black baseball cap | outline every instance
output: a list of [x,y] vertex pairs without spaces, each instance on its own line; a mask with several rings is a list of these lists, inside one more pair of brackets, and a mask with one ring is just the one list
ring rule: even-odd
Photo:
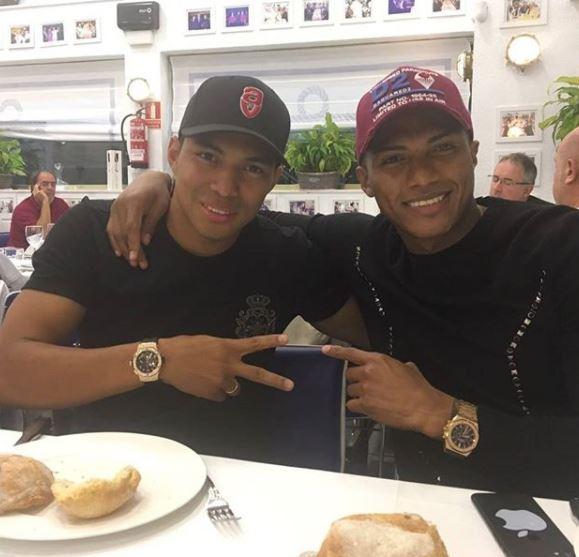
[[248,76],[232,76],[213,76],[203,82],[189,101],[180,125],[179,137],[188,137],[209,132],[224,131],[246,133],[261,139],[275,151],[281,162],[285,162],[284,154],[290,129],[290,116],[287,107],[278,95],[268,86],[258,79]]

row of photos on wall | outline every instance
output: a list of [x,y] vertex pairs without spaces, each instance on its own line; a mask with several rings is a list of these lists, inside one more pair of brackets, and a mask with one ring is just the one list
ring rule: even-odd
[[[429,17],[444,17],[464,14],[468,0],[293,0],[232,2],[219,8],[211,5],[203,5],[204,1],[199,0],[198,5],[184,10],[184,21],[185,33],[190,35],[223,32],[250,31],[254,29],[277,29],[290,28],[295,25],[306,26],[329,25],[336,23],[360,23],[391,19]],[[0,49],[4,46],[10,49],[44,46],[55,46],[73,43],[77,44],[101,42],[101,25],[98,18],[88,16],[68,22],[56,18],[36,26],[22,21],[11,23],[6,29],[6,41],[0,32]],[[503,0],[503,27],[541,25],[547,22],[547,0]]]
[[0,32],[0,48],[5,47],[10,49],[31,48],[38,45],[42,47],[51,47],[73,43],[78,44],[101,42],[101,26],[99,18],[93,17],[86,17],[73,20],[69,23],[60,19],[56,18],[36,26],[25,22],[18,22],[7,25],[5,38]]
[[[336,23],[362,23],[383,20],[428,17],[445,17],[465,14],[469,0],[277,0],[279,1],[239,2],[223,6],[218,14],[216,7],[200,5],[186,10],[186,34],[212,33],[218,31],[249,31],[255,28],[264,29],[277,29],[290,28],[295,25],[304,26],[328,25]],[[547,0],[503,0],[503,12],[502,27],[541,25],[546,23],[547,11]]]
[[[354,190],[346,190],[338,192],[334,191],[321,193],[312,193],[311,191],[297,192],[270,193],[266,198],[263,209],[289,212],[294,214],[311,215],[318,213],[329,214],[363,212],[371,214],[378,214],[378,208],[374,200],[366,196],[363,192]],[[0,223],[4,229],[8,229],[15,206],[27,196],[29,192],[16,193],[8,193],[0,194]],[[84,194],[71,195],[63,192],[57,195],[64,200],[72,207],[83,198]],[[117,194],[103,194],[107,198],[114,198]],[[99,194],[95,198],[104,197]]]

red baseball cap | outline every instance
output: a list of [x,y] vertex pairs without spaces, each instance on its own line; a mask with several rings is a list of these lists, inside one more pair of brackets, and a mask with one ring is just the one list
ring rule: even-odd
[[442,110],[447,113],[460,123],[467,131],[472,132],[473,127],[470,114],[463,101],[460,92],[452,80],[436,71],[410,66],[400,66],[379,82],[363,95],[357,107],[356,124],[356,153],[358,160],[362,158],[377,131],[388,119],[399,111],[417,106],[431,106]]

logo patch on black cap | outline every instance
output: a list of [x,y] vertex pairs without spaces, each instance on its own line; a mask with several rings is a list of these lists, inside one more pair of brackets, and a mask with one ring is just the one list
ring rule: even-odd
[[240,107],[241,111],[246,118],[251,119],[257,117],[261,112],[263,105],[264,94],[262,90],[253,86],[248,86],[244,88],[241,98],[240,96]]

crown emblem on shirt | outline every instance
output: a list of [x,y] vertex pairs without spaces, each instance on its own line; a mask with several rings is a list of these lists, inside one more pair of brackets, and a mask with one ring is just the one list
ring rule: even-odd
[[243,338],[274,333],[276,324],[276,312],[266,307],[271,303],[271,299],[267,296],[259,294],[255,294],[245,298],[248,308],[240,311],[236,320],[237,325],[235,332],[238,338]]

